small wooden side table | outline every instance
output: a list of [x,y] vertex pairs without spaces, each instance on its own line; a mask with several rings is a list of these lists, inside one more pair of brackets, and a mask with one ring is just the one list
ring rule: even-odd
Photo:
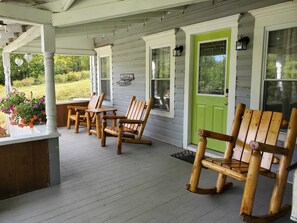
[[[101,128],[100,117],[100,113],[102,113],[102,115],[106,115],[107,112],[112,112],[113,115],[117,115],[116,114],[117,109],[109,107],[105,107],[107,108],[100,108],[88,110],[86,110],[87,122],[87,127],[88,133],[89,135],[96,134],[99,139],[101,138]],[[90,113],[94,113],[95,115],[95,124],[96,128],[94,129],[92,129],[90,117]]]

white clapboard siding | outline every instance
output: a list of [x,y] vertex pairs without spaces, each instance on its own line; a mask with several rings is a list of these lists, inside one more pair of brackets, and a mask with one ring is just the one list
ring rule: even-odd
[[[153,18],[147,21],[145,25],[131,25],[128,30],[119,32],[107,39],[95,39],[96,48],[108,44],[112,44],[113,80],[113,87],[114,105],[118,110],[118,114],[125,114],[127,106],[132,95],[136,96],[140,99],[145,99],[145,42],[142,37],[148,35],[193,24],[236,14],[243,13],[239,21],[239,35],[245,35],[249,36],[251,41],[248,46],[248,50],[244,51],[238,52],[237,67],[236,73],[237,77],[236,96],[236,104],[240,102],[246,104],[249,108],[250,100],[251,70],[253,38],[254,18],[247,12],[250,10],[287,1],[283,0],[267,0],[263,1],[253,0],[217,0],[189,6],[183,11],[175,11],[165,16],[163,20],[160,18]],[[151,137],[164,141],[177,146],[182,146],[183,137],[184,93],[185,75],[190,75],[185,73],[185,56],[180,57],[176,57],[175,68],[175,109],[174,118],[166,118],[154,115],[150,116],[146,129],[144,134]],[[116,84],[120,77],[120,73],[126,73],[129,72],[134,73],[135,79],[130,86],[121,87]],[[176,34],[176,44],[185,46],[185,33],[180,29]]]

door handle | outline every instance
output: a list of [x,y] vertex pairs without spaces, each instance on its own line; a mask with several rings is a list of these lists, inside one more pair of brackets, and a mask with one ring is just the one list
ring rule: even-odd
[[228,101],[224,101],[226,102],[223,104],[228,105]]

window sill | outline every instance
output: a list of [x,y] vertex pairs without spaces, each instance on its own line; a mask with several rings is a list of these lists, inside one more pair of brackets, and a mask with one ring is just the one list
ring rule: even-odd
[[151,114],[164,117],[170,118],[174,118],[174,113],[170,112],[155,110],[153,110],[152,108],[151,113]]

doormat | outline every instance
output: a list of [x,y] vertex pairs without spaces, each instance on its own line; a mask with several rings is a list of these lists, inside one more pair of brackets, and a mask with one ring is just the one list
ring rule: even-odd
[[193,152],[189,150],[184,150],[184,151],[176,153],[171,155],[173,157],[187,162],[193,164],[194,162],[195,156],[195,152]]

